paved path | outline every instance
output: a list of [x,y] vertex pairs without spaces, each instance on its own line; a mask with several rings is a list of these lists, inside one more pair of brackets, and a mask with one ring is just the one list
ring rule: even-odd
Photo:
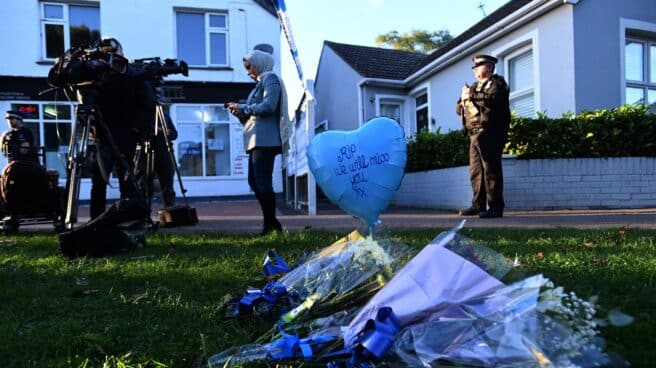
[[[477,228],[554,228],[561,227],[584,228],[617,228],[621,227],[651,229],[656,229],[656,209],[597,210],[520,211],[507,211],[501,219],[481,219],[477,217],[467,217],[466,227]],[[254,200],[191,203],[197,210],[200,220],[197,226],[161,230],[165,232],[214,232],[237,233],[255,233],[261,230],[261,217],[258,203]],[[450,211],[409,208],[390,208],[381,217],[382,225],[390,230],[450,228],[464,218]],[[319,208],[317,216],[310,216],[295,211],[285,210],[279,211],[278,218],[290,233],[306,229],[317,229],[338,232],[347,232],[360,227],[360,221],[331,206],[324,206]]]
[[[600,229],[625,227],[629,228],[656,229],[656,208],[644,209],[596,210],[513,211],[506,211],[503,218],[491,219],[481,219],[477,217],[467,217],[466,227],[475,228],[551,228],[564,227],[585,229],[590,228]],[[261,229],[262,221],[259,207],[256,200],[221,200],[209,202],[190,202],[191,207],[196,207],[200,222],[194,226],[160,229],[163,233],[176,233],[219,232],[226,233],[258,233]],[[286,229],[292,233],[308,229],[324,230],[341,233],[348,232],[361,227],[361,222],[329,204],[320,206],[317,216],[310,216],[297,211],[283,209],[278,211],[278,218]],[[415,229],[445,229],[455,225],[463,218],[450,211],[391,207],[381,217],[383,227],[390,230]],[[21,226],[19,232],[52,232],[52,225]],[[88,206],[81,206],[79,224],[88,221]]]

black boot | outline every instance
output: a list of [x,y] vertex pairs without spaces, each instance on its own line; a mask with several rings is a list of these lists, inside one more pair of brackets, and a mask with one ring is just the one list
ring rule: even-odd
[[264,221],[263,222],[263,229],[260,235],[266,235],[272,232],[282,230],[282,226],[278,220],[275,215],[276,209],[276,204],[275,193],[271,192],[272,193],[264,193],[260,194],[261,199],[260,203],[261,203]]

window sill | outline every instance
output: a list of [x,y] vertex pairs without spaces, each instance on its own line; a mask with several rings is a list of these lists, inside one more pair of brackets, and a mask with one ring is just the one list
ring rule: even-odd
[[54,65],[55,63],[55,61],[53,60],[40,60],[35,62],[37,63],[35,64],[42,65]]
[[228,71],[232,71],[235,69],[234,68],[226,66],[189,66],[189,69],[192,70],[213,70]]

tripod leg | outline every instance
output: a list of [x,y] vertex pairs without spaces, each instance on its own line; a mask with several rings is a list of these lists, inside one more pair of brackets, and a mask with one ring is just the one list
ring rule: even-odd
[[64,220],[64,227],[67,229],[72,229],[73,225],[77,222],[78,206],[82,165],[87,156],[87,141],[89,137],[89,130],[92,123],[93,115],[93,111],[82,110],[78,107],[76,119],[72,126],[67,161],[66,200],[66,212]]
[[156,116],[160,123],[166,142],[167,149],[170,160],[175,170],[178,181],[185,205],[188,206],[188,202],[186,196],[186,189],[185,189],[180,175],[179,168],[175,159],[172,148],[172,144],[168,137],[169,137],[168,127],[167,126],[163,109],[161,105],[157,105],[156,110]]
[[152,202],[154,182],[154,168],[155,156],[153,147],[153,143],[154,142],[150,141],[145,143],[146,169],[146,193],[148,204],[149,213],[152,209]]

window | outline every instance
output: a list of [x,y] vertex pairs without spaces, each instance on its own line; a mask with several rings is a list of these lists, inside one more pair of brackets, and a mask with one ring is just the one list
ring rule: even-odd
[[45,2],[41,4],[41,14],[42,51],[44,59],[54,59],[63,54],[65,50],[74,47],[94,44],[100,37],[100,13],[98,7],[88,6],[73,5],[58,3],[49,3]]
[[408,120],[404,107],[406,103],[406,97],[395,95],[376,95],[375,99],[376,103],[376,107],[375,116],[390,118],[395,121],[406,131],[407,127],[406,124],[406,120]]
[[530,118],[534,117],[536,112],[535,103],[533,69],[533,58],[532,49],[524,49],[512,54],[507,57],[508,79],[510,90],[510,108],[517,116]]
[[176,12],[177,32],[177,57],[191,65],[228,66],[228,33],[227,14],[219,13],[202,13],[180,11]]
[[227,110],[222,105],[205,105],[201,106],[179,105],[176,109],[177,128],[179,135],[175,143],[177,159],[180,170],[180,175],[185,176],[207,177],[214,176],[233,176],[233,156],[237,156],[237,147],[232,147],[231,138],[235,133],[242,133],[240,124],[232,124]]
[[389,118],[394,120],[400,124],[401,122],[401,103],[385,102],[381,102],[380,107],[380,116]]
[[45,102],[31,102],[27,103],[11,103],[11,110],[20,111],[24,117],[24,126],[31,130],[35,139],[34,147],[45,147],[45,160],[47,169],[58,171],[60,178],[65,180],[66,176],[66,156],[67,154],[74,108],[74,104]]
[[652,109],[656,108],[656,41],[644,39],[635,39],[631,38],[626,40],[625,49],[625,60],[626,98],[625,103],[630,104],[642,104],[652,106]]
[[423,92],[416,97],[415,96],[416,116],[416,132],[428,131],[428,96],[426,92]]

